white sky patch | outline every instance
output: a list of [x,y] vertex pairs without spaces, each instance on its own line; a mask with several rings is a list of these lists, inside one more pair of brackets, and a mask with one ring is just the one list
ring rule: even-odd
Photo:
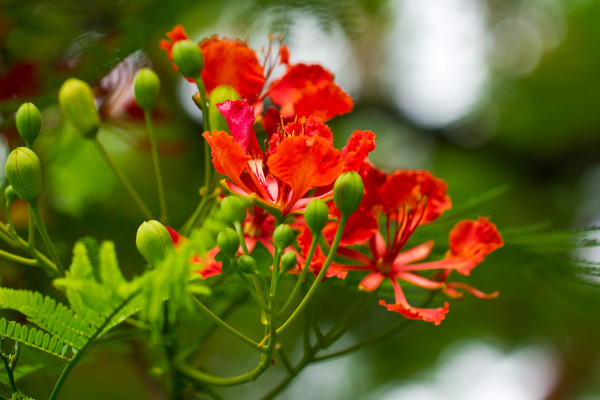
[[376,398],[380,400],[491,400],[543,400],[552,388],[557,375],[556,357],[550,349],[540,344],[527,346],[510,353],[504,353],[498,349],[482,342],[469,342],[450,349],[443,356],[431,380],[393,387],[382,393],[377,394]]
[[478,101],[487,80],[486,51],[486,41],[487,35],[485,22],[486,12],[482,3],[475,0],[436,0],[435,5],[421,0],[405,0],[391,3],[395,6],[394,11],[397,15],[397,22],[391,32],[387,43],[389,56],[385,63],[382,77],[388,81],[392,97],[397,104],[408,116],[424,126],[437,127],[448,125],[469,113]]

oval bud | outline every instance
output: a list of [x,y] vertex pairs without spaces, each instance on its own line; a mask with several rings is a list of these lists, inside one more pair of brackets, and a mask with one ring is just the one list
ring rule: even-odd
[[5,190],[4,192],[7,203],[8,204],[12,203],[12,202],[18,198],[18,196],[11,185],[8,185]]
[[159,222],[155,220],[151,220],[141,224],[137,231],[136,240],[136,245],[138,250],[143,257],[151,266],[155,266],[167,257],[167,255],[174,251],[174,246],[173,241],[167,229]]
[[280,224],[275,230],[273,234],[273,240],[276,246],[280,249],[284,249],[293,243],[295,236],[293,231],[289,225],[285,224]]
[[247,255],[243,255],[237,258],[237,264],[243,273],[254,273],[256,270],[256,262],[253,257]]
[[148,68],[143,68],[138,71],[134,80],[134,93],[137,104],[146,111],[150,111],[157,105],[160,91],[160,81],[156,73],[152,70]]
[[233,87],[226,85],[221,85],[213,89],[209,96],[209,107],[208,111],[211,130],[220,130],[229,132],[228,126],[224,117],[215,106],[228,100],[239,100],[242,98],[239,94]]
[[306,207],[304,217],[307,225],[313,233],[319,233],[325,226],[327,222],[329,214],[328,208],[326,204],[323,200],[319,199],[313,199]]
[[293,268],[297,263],[297,256],[295,252],[291,251],[287,251],[282,255],[281,260],[281,269],[280,267],[281,272],[284,272]]
[[233,229],[229,228],[225,228],[217,235],[217,245],[223,254],[228,257],[233,258],[237,252],[240,244],[237,234]]
[[40,133],[42,120],[41,113],[33,103],[29,102],[30,103],[25,103],[20,106],[16,114],[16,126],[20,136],[25,140],[27,147],[31,147],[34,141]]
[[41,193],[41,170],[39,158],[33,151],[25,147],[18,147],[11,152],[6,162],[5,168],[7,179],[19,198],[31,204],[35,204]]
[[172,58],[174,63],[182,74],[193,79],[199,79],[202,70],[204,65],[203,55],[198,45],[194,42],[190,40],[180,40],[175,43],[172,48]]
[[362,179],[358,173],[354,171],[349,171],[340,175],[334,184],[333,195],[334,203],[337,209],[341,212],[342,216],[347,218],[348,216],[357,210],[362,200],[364,189],[364,185]]
[[221,216],[224,221],[228,223],[233,224],[237,222],[242,222],[246,217],[246,210],[245,205],[243,201],[237,197],[232,195],[227,197],[222,200],[221,205]]
[[64,116],[83,137],[92,138],[97,134],[100,124],[100,118],[94,102],[94,95],[91,88],[87,83],[75,78],[70,78],[64,82],[59,92],[59,101],[61,110]]

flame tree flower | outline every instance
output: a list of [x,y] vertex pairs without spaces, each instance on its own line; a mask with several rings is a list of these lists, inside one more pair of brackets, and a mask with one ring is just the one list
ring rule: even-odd
[[358,165],[374,147],[374,133],[367,131],[355,131],[345,148],[341,151],[334,148],[332,133],[328,127],[315,118],[304,119],[286,125],[269,141],[267,151],[263,152],[258,143],[253,127],[255,118],[251,106],[243,101],[228,101],[219,105],[218,109],[226,119],[231,135],[224,131],[205,132],[203,135],[211,147],[215,170],[226,176],[225,185],[230,191],[242,196],[250,198],[255,205],[272,209],[280,217],[301,209],[314,197],[304,197],[312,188],[327,188],[319,197],[324,198],[331,196],[331,185],[340,174],[350,166]]
[[[442,289],[450,298],[463,296],[459,289],[466,291],[480,298],[494,298],[498,293],[486,294],[462,282],[445,282],[452,271],[466,275],[491,252],[503,246],[503,241],[494,224],[486,218],[460,221],[451,231],[449,236],[450,248],[442,260],[418,263],[430,255],[434,241],[429,241],[408,249],[404,248],[412,234],[419,226],[430,223],[451,207],[451,199],[446,195],[447,186],[444,181],[423,170],[398,170],[387,175],[365,161],[360,170],[365,186],[365,195],[356,216],[362,223],[349,224],[343,243],[347,245],[338,250],[339,255],[352,260],[357,264],[336,266],[337,270],[369,272],[358,285],[364,291],[375,291],[386,279],[391,282],[395,297],[393,305],[380,300],[381,305],[408,318],[432,322],[437,325],[444,319],[449,307],[447,302],[440,308],[415,308],[408,303],[400,283],[405,282],[429,290]],[[362,252],[348,245],[360,243],[362,237],[368,251]],[[437,275],[431,278],[420,275],[425,271],[437,271]],[[382,220],[383,233],[377,228]],[[321,257],[315,257],[313,263],[319,263]],[[330,223],[329,230],[336,224]]]
[[[239,95],[251,105],[255,106],[254,110],[259,115],[262,111],[262,101],[268,97],[281,111],[271,107],[264,115],[264,124],[268,134],[274,133],[282,117],[285,122],[289,122],[296,118],[315,116],[324,122],[338,115],[350,112],[353,108],[353,99],[335,83],[333,74],[318,64],[290,64],[288,47],[282,44],[274,58],[272,47],[273,37],[271,34],[264,61],[260,62],[255,51],[249,48],[245,42],[229,39],[221,39],[216,36],[203,40],[199,44],[204,60],[204,67],[200,76],[209,95],[216,87],[224,85],[234,88]],[[174,44],[181,40],[187,40],[188,36],[181,25],[176,25],[174,29],[166,34],[168,40],[162,39],[159,47],[166,51],[172,62],[172,51]],[[267,87],[267,83],[277,64],[286,64],[286,72]]]

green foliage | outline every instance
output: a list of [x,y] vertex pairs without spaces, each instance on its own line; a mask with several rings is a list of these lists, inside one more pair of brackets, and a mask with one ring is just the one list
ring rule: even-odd
[[[64,342],[59,338],[32,327],[18,323],[14,321],[9,321],[4,318],[0,318],[0,337],[5,338],[9,338],[44,352],[63,359],[68,359],[68,353],[69,345]],[[71,354],[75,352],[72,347]]]

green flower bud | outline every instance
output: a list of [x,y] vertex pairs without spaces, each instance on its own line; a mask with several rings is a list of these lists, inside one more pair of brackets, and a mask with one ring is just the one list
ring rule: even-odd
[[362,179],[358,173],[353,171],[343,173],[339,176],[334,185],[333,194],[334,203],[336,207],[341,213],[343,217],[347,217],[358,209],[362,199],[364,191],[364,187]]
[[8,204],[12,203],[12,202],[18,198],[18,196],[11,185],[8,185],[5,190],[5,192],[4,192],[7,203]]
[[21,137],[25,140],[27,147],[31,147],[34,141],[40,133],[42,120],[41,113],[33,103],[29,102],[30,103],[25,103],[20,106],[16,114],[16,123],[17,129]]
[[64,116],[83,137],[90,138],[94,138],[99,129],[100,123],[100,118],[94,102],[94,95],[89,85],[81,80],[74,78],[70,78],[64,82],[59,92],[59,101],[61,110]]
[[172,49],[172,55],[173,61],[183,75],[195,79],[199,79],[202,70],[204,65],[203,55],[198,45],[194,42],[190,40],[180,40],[175,43]]
[[293,243],[295,236],[293,231],[289,225],[285,224],[280,224],[275,230],[273,234],[273,240],[276,246],[280,249],[284,249]]
[[319,233],[325,226],[327,222],[329,214],[328,208],[326,204],[323,200],[319,199],[313,199],[306,207],[304,216],[307,226],[315,233]]
[[160,91],[160,80],[154,71],[147,68],[143,68],[138,71],[134,80],[134,93],[137,104],[146,111],[150,111],[157,105]]
[[229,132],[225,118],[216,107],[217,104],[224,102],[227,100],[238,100],[242,98],[237,91],[232,87],[227,85],[222,85],[217,87],[210,93],[209,100],[209,107],[208,111],[211,130],[220,130]]
[[237,222],[242,222],[246,217],[246,210],[244,202],[236,196],[232,195],[227,197],[222,200],[221,205],[221,216],[224,221],[228,223],[233,224]]
[[155,220],[151,220],[146,222],[145,222],[138,228],[136,238],[136,245],[138,250],[143,257],[151,266],[155,266],[167,257],[167,255],[174,251],[174,245],[171,237],[167,229],[159,222]]
[[235,256],[240,245],[239,239],[236,232],[230,228],[225,228],[217,235],[217,244],[222,253],[226,256],[232,258]]
[[283,272],[293,268],[297,263],[297,257],[296,253],[292,251],[288,251],[283,254],[281,258],[281,266],[280,270]]
[[246,255],[241,255],[237,260],[237,264],[243,273],[254,273],[256,270],[256,262],[253,257]]
[[18,196],[18,197],[31,204],[35,204],[41,193],[41,170],[39,158],[33,151],[25,147],[18,147],[11,152],[6,162],[5,170],[8,181]]

